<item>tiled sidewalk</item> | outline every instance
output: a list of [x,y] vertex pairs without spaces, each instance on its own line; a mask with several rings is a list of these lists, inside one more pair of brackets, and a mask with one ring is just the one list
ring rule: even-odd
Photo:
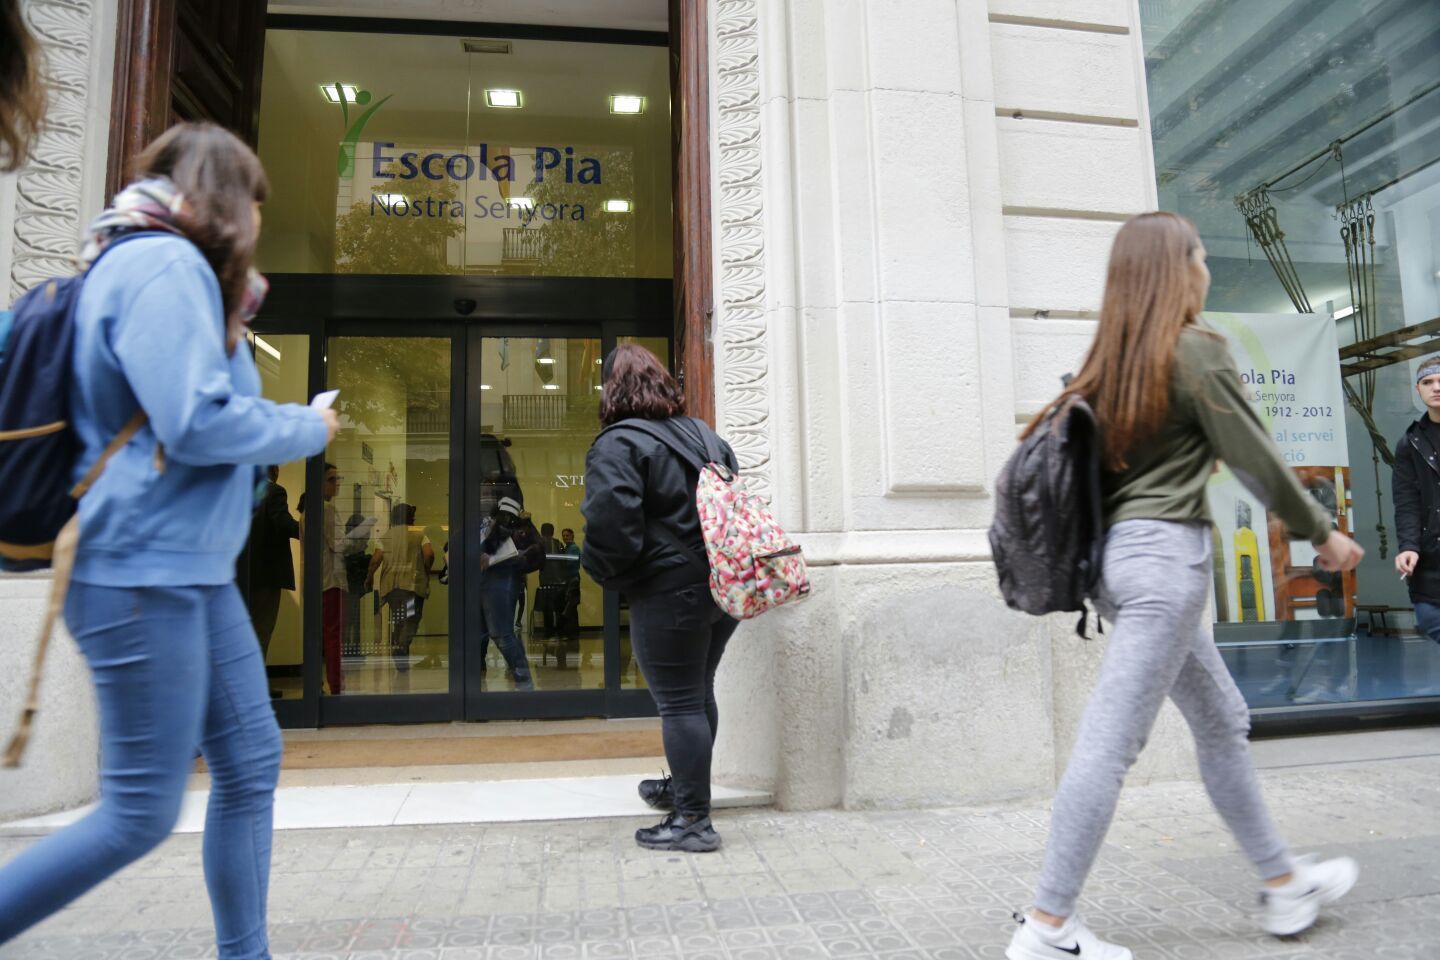
[[[272,887],[272,940],[276,958],[375,960],[505,960],[680,957],[690,960],[768,960],[843,957],[948,960],[1001,957],[1010,932],[1009,912],[1026,904],[1042,851],[1048,813],[1041,805],[1008,810],[785,814],[763,811],[720,815],[726,848],[708,857],[642,852],[629,839],[640,820],[309,830],[278,833]],[[1273,771],[1262,775],[1277,818],[1298,850],[1347,851],[1362,860],[1361,884],[1319,927],[1300,938],[1276,941],[1255,928],[1255,883],[1196,784],[1130,789],[1081,907],[1094,928],[1134,947],[1138,960],[1233,958],[1284,960],[1436,960],[1440,946],[1440,759],[1431,757]],[[200,838],[175,836],[162,849],[0,952],[2,960],[156,960],[215,956],[200,870]],[[0,837],[0,861],[17,853],[29,840]]]

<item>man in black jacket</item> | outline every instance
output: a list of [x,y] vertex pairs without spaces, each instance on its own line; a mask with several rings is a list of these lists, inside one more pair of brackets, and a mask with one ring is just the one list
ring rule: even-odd
[[294,591],[296,586],[292,554],[289,541],[300,537],[298,521],[289,513],[287,490],[278,484],[279,467],[271,465],[267,472],[268,481],[259,507],[253,515],[251,536],[249,544],[250,566],[248,605],[256,632],[264,653],[268,654],[268,649],[277,620],[282,589]]
[[1400,551],[1396,558],[1396,568],[1407,580],[1419,630],[1440,643],[1440,354],[1425,360],[1417,370],[1417,391],[1428,412],[1410,426],[1397,445],[1392,476],[1392,493],[1395,506],[1395,521]]

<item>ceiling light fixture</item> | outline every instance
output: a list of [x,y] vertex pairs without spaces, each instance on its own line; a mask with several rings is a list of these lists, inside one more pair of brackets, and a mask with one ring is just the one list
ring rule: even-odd
[[540,357],[535,361],[540,364],[551,365],[556,363],[556,359],[549,357]]
[[1338,310],[1332,315],[1332,319],[1339,320],[1347,318],[1351,316],[1356,312],[1353,305]]
[[462,49],[467,53],[486,54],[512,54],[513,47],[512,42],[508,40],[480,39],[462,39]]
[[556,384],[545,384],[543,389],[552,391],[559,390],[559,386]]
[[481,384],[479,389],[483,391],[488,391],[492,389],[491,385],[485,384]]
[[486,89],[485,94],[487,104],[493,108],[520,108],[522,104],[522,96],[521,91],[513,89]]
[[517,208],[529,210],[534,208],[535,204],[533,199],[527,196],[513,196],[508,199],[509,206]]
[[280,361],[282,358],[281,352],[262,337],[257,335],[253,337],[256,348],[272,356],[276,361]]
[[632,205],[631,201],[622,199],[611,199],[605,201],[604,208],[607,213],[629,213],[632,209]]
[[328,102],[337,104],[343,102],[356,104],[359,90],[358,85],[343,83],[333,83],[331,84],[321,84],[320,87],[325,98]]
[[620,115],[636,115],[645,113],[646,98],[638,95],[614,95],[609,97],[610,113]]

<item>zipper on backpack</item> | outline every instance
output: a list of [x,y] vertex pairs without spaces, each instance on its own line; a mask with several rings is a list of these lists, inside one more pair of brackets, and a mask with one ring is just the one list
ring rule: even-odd
[[760,554],[755,557],[760,560],[767,560],[800,554],[803,549],[799,546],[792,546],[778,551],[766,554]]

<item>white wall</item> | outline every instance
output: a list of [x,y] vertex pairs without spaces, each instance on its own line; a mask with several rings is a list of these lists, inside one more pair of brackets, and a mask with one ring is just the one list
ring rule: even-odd
[[[720,426],[787,526],[800,534],[816,578],[810,601],[743,626],[719,678],[722,717],[716,776],[772,788],[787,808],[972,803],[1050,792],[1104,646],[1072,636],[1071,626],[1012,614],[999,599],[987,546],[991,482],[1014,444],[1018,423],[1056,393],[1059,375],[1075,367],[1093,332],[1110,240],[1123,219],[1156,203],[1134,2],[919,0],[714,0],[716,347]],[[1168,712],[1136,777],[1192,775],[1173,712]]]

